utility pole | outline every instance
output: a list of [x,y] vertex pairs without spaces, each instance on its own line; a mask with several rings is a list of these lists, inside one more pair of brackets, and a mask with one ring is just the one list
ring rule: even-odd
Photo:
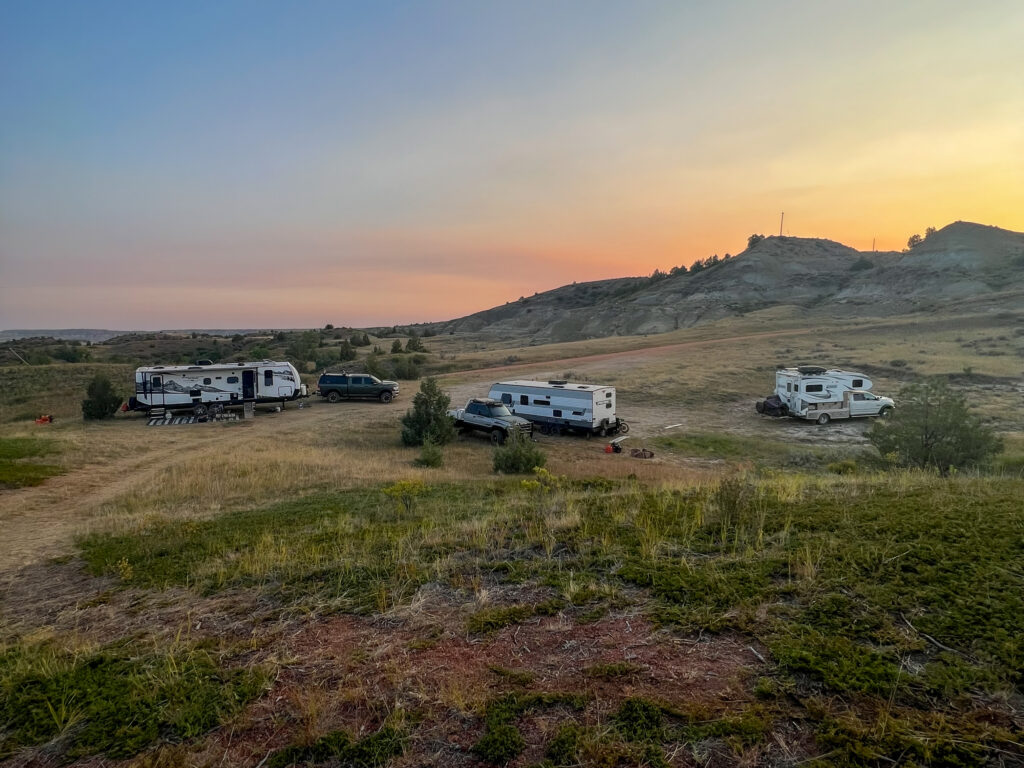
[[782,237],[783,231],[784,211],[781,213],[780,220],[780,229],[779,236]]
[[26,360],[12,348],[9,348],[9,351],[13,354],[26,365],[32,365]]

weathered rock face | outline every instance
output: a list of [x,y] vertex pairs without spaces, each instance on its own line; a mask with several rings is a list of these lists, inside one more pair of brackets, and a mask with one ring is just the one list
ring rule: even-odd
[[431,325],[436,331],[485,332],[510,337],[552,342],[616,335],[658,333],[776,306],[793,306],[821,316],[882,316],[982,300],[990,308],[1024,306],[1024,234],[966,222],[957,222],[937,231],[910,252],[861,252],[831,240],[770,236],[735,257],[695,273],[659,278],[626,278],[571,285],[448,322]]

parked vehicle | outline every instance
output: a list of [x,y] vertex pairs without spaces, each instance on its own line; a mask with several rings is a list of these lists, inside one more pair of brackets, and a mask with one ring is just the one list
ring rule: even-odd
[[811,366],[781,369],[776,372],[776,392],[764,400],[756,403],[755,407],[758,413],[777,417],[790,416],[826,424],[834,419],[889,415],[896,405],[891,398],[878,396],[870,392],[872,382],[866,375],[857,372]]
[[150,411],[157,408],[172,410],[190,409],[197,417],[222,411],[226,407],[251,402],[260,403],[283,402],[308,396],[306,386],[302,384],[298,371],[290,362],[263,361],[183,366],[157,366],[141,367],[135,370],[135,394],[128,399],[129,410]]
[[332,373],[326,372],[319,377],[317,392],[331,403],[335,403],[343,399],[360,398],[368,398],[377,399],[384,403],[389,403],[399,394],[399,383],[392,381],[383,381],[368,374]]
[[489,398],[475,398],[469,400],[464,408],[449,410],[448,415],[454,420],[456,429],[461,432],[474,431],[487,433],[494,444],[503,444],[511,434],[518,433],[528,437],[532,436],[533,425],[529,420],[513,415],[502,402]]
[[616,392],[614,387],[599,385],[574,383],[562,380],[546,381],[515,380],[493,384],[488,396],[503,403],[516,415],[523,417],[537,424],[542,434],[558,434],[567,431],[604,435],[628,432],[628,424],[616,416]]

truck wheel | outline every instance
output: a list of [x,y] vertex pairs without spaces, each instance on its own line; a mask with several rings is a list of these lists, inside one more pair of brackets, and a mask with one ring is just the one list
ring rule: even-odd
[[892,407],[885,407],[880,410],[878,415],[880,418],[887,419],[892,415],[893,409]]
[[825,425],[830,422],[831,418],[828,413],[822,413],[817,417],[816,423],[820,425]]
[[339,392],[332,390],[327,394],[327,398],[328,402],[332,403],[336,403],[340,401],[341,397]]
[[498,429],[493,429],[490,434],[490,440],[493,445],[501,445],[505,442],[506,436],[502,430]]
[[382,391],[379,396],[380,402],[387,404],[391,402],[393,398],[393,393],[390,391]]
[[757,401],[755,405],[755,409],[758,414],[763,414],[765,409],[764,401]]
[[193,412],[195,416],[200,417],[207,415],[208,411],[208,406],[202,403],[196,403],[193,408]]

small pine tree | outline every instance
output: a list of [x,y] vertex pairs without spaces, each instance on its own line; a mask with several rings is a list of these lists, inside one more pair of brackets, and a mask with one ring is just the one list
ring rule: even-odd
[[971,411],[964,394],[950,388],[947,380],[936,377],[904,387],[900,393],[897,408],[888,420],[874,422],[867,437],[884,457],[889,457],[902,466],[937,469],[941,476],[946,476],[954,469],[984,466],[1002,449],[1002,442],[991,429],[983,424],[979,416]]
[[419,466],[437,468],[443,466],[443,453],[440,446],[429,436],[423,442],[420,455],[414,463]]
[[121,396],[116,393],[110,380],[104,374],[97,374],[91,381],[87,388],[86,398],[82,402],[82,408],[83,418],[87,420],[98,420],[112,417],[123,402]]
[[766,238],[763,234],[753,234],[748,237],[748,249],[753,247]]
[[403,352],[403,348],[400,340],[396,339],[392,343],[391,354],[398,354]]
[[447,412],[450,405],[450,397],[443,392],[435,379],[429,378],[421,382],[419,393],[414,396],[412,406],[402,419],[401,439],[405,445],[414,446],[422,445],[428,439],[438,445],[443,445],[454,439],[455,433],[454,425]]
[[425,352],[426,350],[419,337],[414,333],[407,341],[405,349],[406,352]]

